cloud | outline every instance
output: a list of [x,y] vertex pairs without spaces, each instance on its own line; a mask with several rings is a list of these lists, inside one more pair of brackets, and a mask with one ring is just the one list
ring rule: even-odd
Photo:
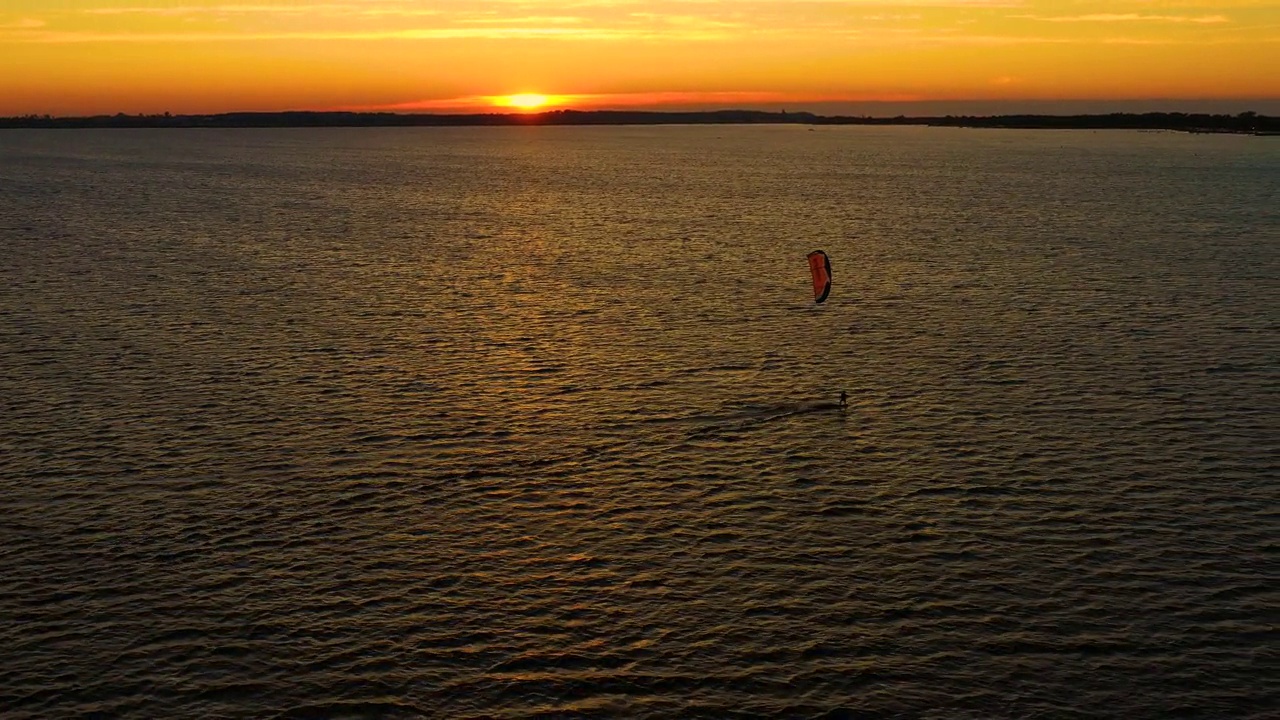
[[10,22],[0,22],[0,30],[31,30],[44,27],[48,24],[42,20],[30,18],[25,18]]
[[880,22],[881,21],[892,22],[899,21],[914,21],[922,19],[922,15],[918,13],[910,14],[880,14],[862,15],[861,20]]
[[[483,4],[468,0],[331,0],[314,4],[266,0],[200,5],[191,0],[182,5],[140,4],[135,0],[122,0],[122,5],[69,11],[56,19],[55,28],[30,24],[0,24],[0,41],[30,43],[175,43],[301,41],[376,41],[531,40],[577,42],[625,41],[638,42],[836,42],[856,39],[861,46],[999,46],[1072,43],[1085,45],[1113,42],[1081,32],[1063,33],[1064,37],[1043,37],[1037,29],[1018,34],[990,23],[1009,17],[1043,23],[1090,23],[1135,28],[1141,24],[1180,24],[1187,28],[1229,24],[1233,20],[1221,14],[1179,14],[1159,12],[1108,12],[1061,15],[950,12],[945,17],[921,8],[981,9],[1029,6],[1022,0],[490,0]],[[80,14],[79,25],[63,22],[68,14]],[[143,15],[154,19],[145,22],[127,17]]]
[[629,29],[552,27],[479,27],[475,28],[425,28],[400,30],[289,32],[126,32],[52,31],[13,33],[6,39],[18,42],[59,44],[78,43],[194,43],[217,42],[307,41],[385,41],[390,40],[533,39],[592,41],[647,40],[653,39],[694,41],[721,39],[726,36],[698,30],[677,34]]
[[[618,109],[661,106],[668,107],[719,107],[806,102],[838,102],[851,101],[874,102],[903,102],[921,100],[921,96],[901,94],[857,96],[767,91],[663,91],[659,92],[564,94],[549,96],[552,100],[545,109],[567,108],[588,109]],[[473,96],[427,99],[389,104],[344,108],[360,111],[393,111],[509,112],[509,107],[502,107],[505,96]]]
[[1102,13],[1070,16],[1050,16],[1020,15],[1015,17],[1046,22],[1065,23],[1099,23],[1122,22],[1177,23],[1206,24],[1218,24],[1231,22],[1228,17],[1221,15],[1191,16],[1179,15],[1147,15],[1135,13]]
[[427,9],[418,4],[391,0],[347,0],[339,2],[306,4],[293,2],[230,3],[207,5],[128,5],[82,9],[77,12],[89,15],[151,15],[172,16],[195,15],[306,15],[318,12],[355,14],[369,16],[413,16],[458,14],[462,13],[506,15],[505,9],[518,13],[575,13],[595,10],[620,12],[637,8],[652,14],[687,14],[690,8],[748,16],[790,14],[807,6],[814,7],[893,9],[967,9],[1025,7],[1025,0],[489,0],[486,10],[478,10],[479,3],[469,0],[434,0]]
[[369,3],[326,3],[277,5],[269,4],[241,4],[170,6],[132,6],[89,8],[81,10],[82,14],[95,16],[148,15],[174,17],[208,15],[261,15],[306,16],[318,14],[337,14],[371,16],[435,16],[443,13],[439,10],[383,4]]

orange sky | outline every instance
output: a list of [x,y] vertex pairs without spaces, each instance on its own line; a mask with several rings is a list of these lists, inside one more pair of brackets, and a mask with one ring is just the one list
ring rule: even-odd
[[359,0],[175,0],[6,0],[0,7],[0,115],[191,112],[302,109],[384,109],[433,112],[506,111],[492,98],[517,93],[542,93],[561,106],[589,109],[602,107],[852,109],[858,101],[995,100],[1014,110],[1027,99],[1280,99],[1280,0]]

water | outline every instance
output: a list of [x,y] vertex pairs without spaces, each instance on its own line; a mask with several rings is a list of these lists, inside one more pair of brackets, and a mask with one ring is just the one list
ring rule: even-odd
[[[1269,717],[1280,705],[1277,425],[1280,347],[1280,145],[1265,138],[1146,133],[721,126],[679,127],[2,132],[0,144],[0,714],[7,718],[72,717],[972,717]],[[814,306],[804,254],[820,247],[833,257],[832,299]]]

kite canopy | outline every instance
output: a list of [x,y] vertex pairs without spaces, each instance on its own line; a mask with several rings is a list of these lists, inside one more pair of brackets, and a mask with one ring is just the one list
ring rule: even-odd
[[821,250],[816,250],[808,254],[809,266],[812,274],[815,303],[823,303],[827,298],[831,288],[831,267],[829,259],[825,252]]

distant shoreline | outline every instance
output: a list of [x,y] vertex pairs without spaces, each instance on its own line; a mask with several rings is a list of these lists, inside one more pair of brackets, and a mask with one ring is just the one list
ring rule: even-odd
[[1167,112],[1063,115],[920,116],[912,117],[827,116],[804,112],[776,112],[741,110],[724,110],[688,112],[558,110],[534,113],[439,114],[408,114],[377,112],[330,112],[324,111],[246,112],[186,115],[105,115],[78,117],[39,115],[0,118],[0,129],[193,128],[386,127],[565,126],[604,125],[761,124],[915,126],[1025,129],[1091,129],[1165,130],[1198,133],[1222,133],[1260,135],[1280,135],[1280,118],[1248,112],[1235,115]]

